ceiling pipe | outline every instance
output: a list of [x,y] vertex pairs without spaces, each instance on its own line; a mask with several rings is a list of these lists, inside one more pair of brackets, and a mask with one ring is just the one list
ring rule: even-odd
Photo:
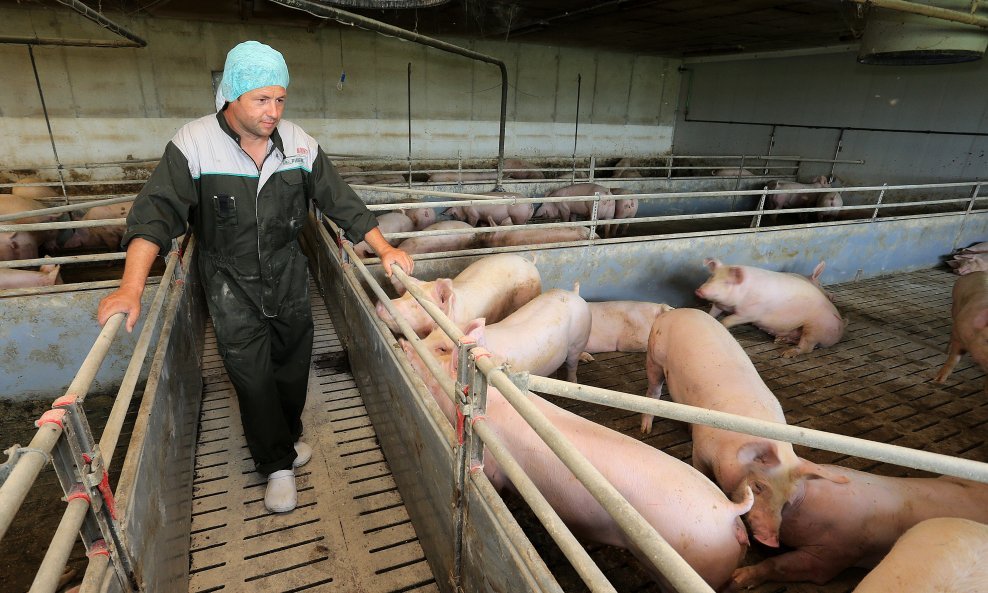
[[320,3],[307,0],[271,0],[272,2],[286,7],[304,11],[319,18],[333,19],[339,22],[388,35],[479,61],[498,66],[501,76],[501,97],[497,175],[495,190],[500,190],[503,172],[508,83],[506,66],[504,62],[492,57],[385,23]]
[[978,16],[972,13],[977,6],[973,4],[971,13],[966,13],[934,6],[925,5],[903,0],[850,0],[859,4],[904,12],[981,27],[988,28],[988,18]]
[[111,32],[130,41],[130,43],[123,43],[119,45],[101,45],[96,47],[129,47],[142,48],[147,46],[147,42],[121,26],[107,19],[103,14],[92,9],[88,6],[78,0],[57,0],[59,3],[69,7],[83,16]]
[[33,37],[0,36],[0,44],[16,44],[32,46],[62,46],[85,47],[114,48],[127,48],[142,47],[130,41],[94,40],[96,39],[65,39]]

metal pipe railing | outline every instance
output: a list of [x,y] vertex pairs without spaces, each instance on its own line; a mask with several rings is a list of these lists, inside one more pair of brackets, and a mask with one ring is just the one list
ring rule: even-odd
[[773,422],[605,389],[531,375],[528,379],[529,387],[536,391],[635,412],[645,413],[669,419],[742,433],[894,464],[906,467],[988,483],[988,463],[970,460],[806,428]]
[[[615,521],[619,527],[675,588],[682,593],[699,591],[710,592],[710,587],[638,512],[562,434],[545,417],[493,362],[486,358],[481,358],[476,364],[491,384],[498,388],[507,400],[565,465],[580,481]],[[392,270],[421,305],[449,336],[457,343],[464,335],[417,286],[407,281],[407,277],[398,266],[393,265]]]
[[[474,428],[508,478],[584,581],[593,593],[608,593],[616,591],[589,555],[517,462],[497,435],[485,423],[475,423]],[[345,245],[344,250],[353,261],[368,285],[383,304],[450,400],[455,403],[455,384],[423,344],[409,324],[393,305],[364,264],[360,262],[349,245]],[[325,229],[320,225],[320,232],[327,244],[334,244]]]
[[[22,288],[0,289],[0,299],[4,298],[68,292],[109,288],[118,288],[121,284],[121,280],[107,280],[103,281],[97,281],[81,282],[69,284],[60,284],[49,286],[45,286]],[[158,283],[159,278],[149,278],[146,285],[150,286]]]
[[[110,226],[127,226],[126,218],[117,218],[115,219],[81,220],[58,222],[33,223],[25,224],[0,224],[0,233],[22,231],[26,232],[67,229],[88,228]],[[30,215],[27,213],[18,213],[18,217],[23,218]]]
[[126,257],[126,252],[115,252],[113,253],[80,255],[76,256],[64,256],[37,258],[17,260],[0,261],[0,269],[5,268],[12,268],[35,267],[46,265],[52,265],[69,264],[89,262],[99,262],[124,260]]
[[[62,433],[61,429],[56,430],[52,439],[50,423],[46,423],[40,427],[29,448],[41,451],[43,455],[33,455],[19,458],[7,480],[0,487],[0,539],[1,541],[14,516],[47,460]],[[88,392],[118,330],[124,321],[125,315],[121,313],[111,317],[100,331],[90,351],[66,392],[65,396],[74,395],[82,401]],[[78,533],[78,528],[73,533]]]
[[74,498],[67,503],[67,507],[59,524],[33,581],[28,593],[55,593],[58,585],[59,577],[63,572],[90,507],[90,502],[84,498]]
[[[150,343],[178,262],[178,251],[169,254],[166,260],[166,267],[152,301],[120,387],[98,444],[100,456],[103,460],[103,469],[109,473],[112,456],[124,422]],[[61,520],[29,593],[54,593],[55,585],[66,564],[72,548],[88,512],[91,502],[87,499],[78,498],[71,500]],[[66,397],[75,396],[78,401],[84,401],[91,380],[84,377],[77,387],[75,379],[66,393]],[[124,313],[117,313],[110,320],[119,319],[118,326],[125,318]],[[94,376],[104,358],[100,358],[99,363],[92,372]]]
[[0,222],[6,222],[23,218],[68,212],[95,207],[110,205],[127,202],[131,202],[136,198],[136,194],[126,196],[114,197],[106,199],[101,199],[84,202],[76,202],[69,205],[58,206],[7,214],[0,214]]

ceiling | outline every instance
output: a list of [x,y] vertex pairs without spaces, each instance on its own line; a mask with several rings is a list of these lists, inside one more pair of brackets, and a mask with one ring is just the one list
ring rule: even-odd
[[[865,25],[860,5],[844,0],[559,0],[453,0],[440,6],[419,9],[357,10],[353,12],[430,36],[450,36],[544,44],[601,48],[672,57],[685,57],[798,49],[856,43]],[[121,14],[146,17],[279,24],[312,28],[336,26],[305,13],[263,0],[84,0],[91,9],[101,8],[111,20]],[[0,0],[0,5],[59,6],[52,0]]]

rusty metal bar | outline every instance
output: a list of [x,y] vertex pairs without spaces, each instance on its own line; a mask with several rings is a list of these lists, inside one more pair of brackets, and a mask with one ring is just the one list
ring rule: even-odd
[[988,19],[969,13],[903,0],[850,0],[855,3],[919,15],[966,24],[983,28],[988,28]]

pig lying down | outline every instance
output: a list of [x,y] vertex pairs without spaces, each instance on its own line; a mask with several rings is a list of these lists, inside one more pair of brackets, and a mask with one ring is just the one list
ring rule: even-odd
[[946,261],[947,265],[958,275],[965,275],[973,272],[984,271],[988,271],[988,243],[979,243],[968,247],[958,249],[951,253],[951,258]]
[[[751,507],[752,498],[749,490],[741,502],[731,502],[704,476],[684,463],[644,443],[562,409],[530,392],[528,398],[691,566],[711,587],[720,588],[728,582],[732,572],[746,552],[748,541],[740,516]],[[662,582],[660,574],[624,534],[610,516],[494,387],[488,387],[486,421],[569,528],[580,539],[628,549],[639,558],[656,580]],[[402,340],[403,349],[448,419],[455,426],[456,411],[451,401],[408,343]],[[491,454],[485,449],[483,471],[497,491],[516,491]],[[440,362],[452,374],[452,356],[446,356]]]
[[[511,254],[501,254],[483,258],[471,264],[453,279],[441,278],[427,283],[411,278],[447,316],[462,329],[473,319],[483,317],[492,323],[503,319],[541,293],[541,278],[538,270],[532,262],[520,256]],[[398,311],[410,324],[418,337],[425,337],[436,327],[436,323],[409,293],[391,301]],[[397,336],[401,333],[398,326],[381,302],[376,305],[377,314]]]
[[715,259],[708,258],[703,261],[713,275],[696,292],[697,296],[713,303],[709,314],[716,318],[724,311],[729,314],[721,321],[726,328],[749,323],[776,337],[776,342],[795,344],[781,355],[790,358],[802,353],[809,353],[818,345],[824,347],[832,346],[841,339],[847,324],[829,299],[813,280],[797,274],[775,272],[748,266],[726,265]]
[[[535,213],[534,218],[557,218],[564,222],[569,221],[574,221],[579,217],[590,219],[593,205],[592,199],[586,201],[560,202],[547,202],[541,205]],[[581,183],[564,187],[551,192],[545,197],[560,197],[593,196],[597,194],[604,196],[612,195],[609,189],[601,185],[590,183]],[[598,205],[597,220],[608,220],[614,218],[615,208],[615,200],[601,200]]]
[[[671,399],[677,403],[783,424],[786,420],[779,402],[762,380],[747,355],[730,333],[713,318],[699,310],[683,308],[664,312],[656,317],[650,331],[646,361],[648,384],[647,396],[659,399],[663,383],[667,381]],[[797,456],[790,443],[695,424],[691,426],[693,466],[713,479],[730,498],[737,500],[748,487],[754,491],[755,503],[750,515],[755,539],[770,546],[778,546],[778,537],[783,507],[803,481],[819,478],[847,482],[844,478]],[[643,413],[641,427],[643,433],[651,432],[652,416]]]
[[[479,222],[487,222],[489,218],[500,224],[508,224],[521,225],[526,223],[534,215],[534,203],[522,203],[520,204],[468,205],[448,208],[444,213],[459,221],[465,221],[472,226],[477,226]],[[522,194],[511,192],[488,192],[479,194],[499,198],[526,198]]]
[[[941,517],[957,517],[988,523],[988,484],[948,477],[930,478],[900,478],[881,476],[832,465],[824,465],[827,470],[845,478],[844,484],[826,480],[808,480],[801,483],[782,512],[781,544],[793,549],[752,566],[739,568],[732,579],[738,587],[753,587],[767,581],[795,582],[809,581],[822,586],[848,567],[871,567],[889,551],[903,532],[924,520]],[[758,518],[753,512],[749,519],[752,529],[757,529]]]
[[911,593],[984,593],[988,587],[988,525],[958,518],[939,518],[924,521],[911,528],[901,536],[884,560],[860,582],[854,593],[897,593],[907,591]]
[[0,268],[0,289],[24,288],[50,286],[62,283],[59,273],[60,269],[60,265],[42,265],[38,271],[6,268]]
[[[508,363],[513,371],[527,371],[539,376],[550,376],[565,363],[567,381],[577,382],[577,366],[591,331],[591,314],[587,303],[578,295],[578,283],[571,292],[554,288],[538,296],[498,323],[486,326],[483,318],[472,320],[462,331],[492,353],[496,364]],[[454,342],[441,328],[436,328],[423,342],[437,356],[454,354]]]
[[957,278],[952,291],[952,327],[946,362],[933,380],[937,383],[944,383],[964,353],[969,352],[974,360],[983,370],[988,370],[988,272],[976,272]]

